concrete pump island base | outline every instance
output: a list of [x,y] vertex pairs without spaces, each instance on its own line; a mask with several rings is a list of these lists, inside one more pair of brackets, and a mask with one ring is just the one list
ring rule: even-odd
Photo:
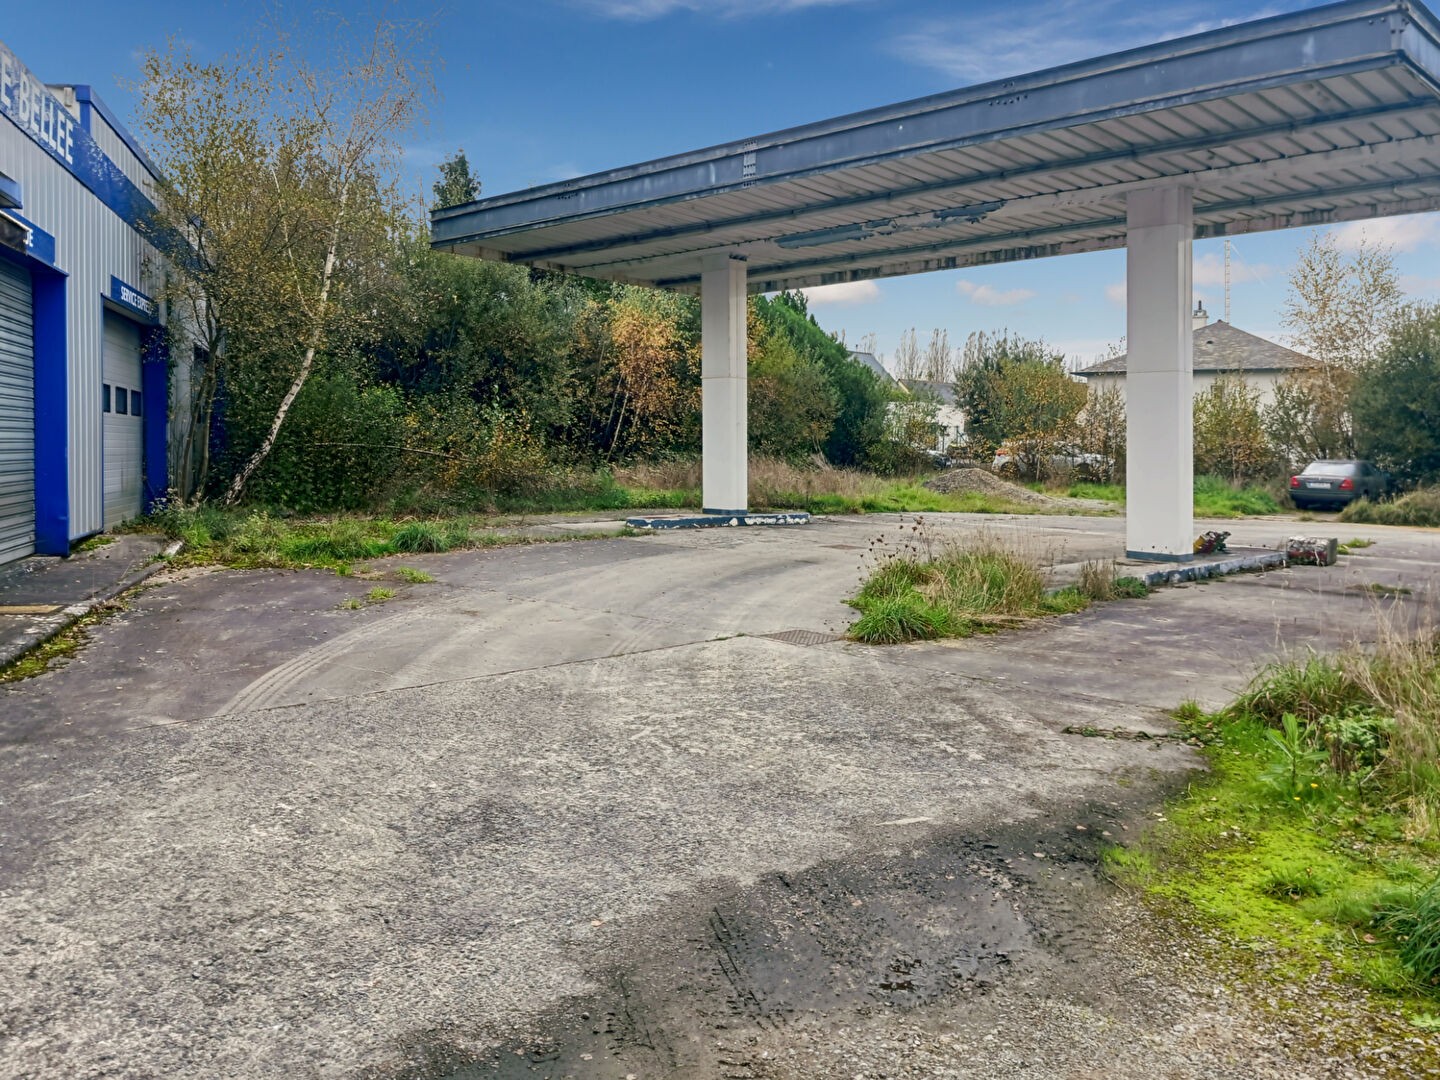
[[990,83],[435,211],[431,238],[439,250],[699,294],[702,308],[704,507],[738,516],[748,508],[745,471],[746,420],[745,295],[1117,248],[1127,250],[1127,553],[1134,558],[1185,563],[1192,546],[1192,240],[1440,210],[1440,24],[1424,5],[1398,0],[1348,0]]

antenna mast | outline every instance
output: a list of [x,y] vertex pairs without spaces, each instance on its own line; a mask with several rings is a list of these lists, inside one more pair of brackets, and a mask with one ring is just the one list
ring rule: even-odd
[[1231,325],[1231,239],[1227,236],[1224,241],[1224,320],[1227,325]]

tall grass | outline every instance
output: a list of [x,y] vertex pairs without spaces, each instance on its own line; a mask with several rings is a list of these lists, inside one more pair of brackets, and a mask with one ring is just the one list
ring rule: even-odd
[[1383,625],[1380,642],[1371,651],[1353,648],[1333,657],[1308,656],[1275,663],[1263,670],[1245,693],[1227,711],[1233,717],[1249,717],[1278,729],[1287,714],[1301,721],[1309,744],[1328,750],[1333,764],[1343,770],[1349,761],[1371,762],[1365,744],[1375,743],[1373,777],[1384,797],[1409,818],[1412,831],[1421,836],[1440,833],[1440,637],[1431,631],[1414,637]]
[[1341,521],[1370,524],[1433,527],[1440,526],[1440,488],[1419,488],[1392,501],[1373,503],[1364,499],[1348,504],[1339,515]]
[[981,536],[968,542],[946,541],[938,544],[924,539],[899,551],[881,555],[878,564],[849,603],[861,613],[849,632],[855,639],[876,645],[949,637],[964,637],[1012,626],[1032,618],[1082,610],[1089,601],[1077,588],[1047,593],[1042,562],[1037,554],[1003,544],[992,537]]

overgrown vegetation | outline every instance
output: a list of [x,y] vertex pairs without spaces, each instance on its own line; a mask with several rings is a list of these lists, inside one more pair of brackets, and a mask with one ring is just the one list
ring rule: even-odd
[[89,642],[91,627],[124,607],[119,601],[112,601],[79,618],[37,646],[6,665],[0,667],[0,684],[15,682],[39,676],[49,670],[53,664],[70,658]]
[[1415,490],[1388,502],[1372,502],[1362,499],[1347,505],[1339,515],[1341,521],[1360,524],[1370,524],[1435,527],[1440,526],[1440,488],[1430,487]]
[[1113,563],[1091,563],[1083,567],[1080,584],[1052,591],[1047,589],[1043,563],[1038,552],[1027,551],[983,534],[964,541],[933,538],[922,520],[901,529],[903,538],[896,547],[882,537],[870,545],[874,565],[857,594],[847,602],[861,614],[849,631],[854,639],[872,644],[890,644],[988,633],[1019,625],[1030,619],[1081,611],[1093,601],[1145,595],[1149,590],[1137,578],[1116,578]]
[[1324,963],[1387,993],[1412,997],[1420,1023],[1429,1014],[1419,1000],[1440,998],[1440,650],[1433,635],[1407,640],[1386,634],[1373,652],[1353,650],[1332,658],[1309,656],[1269,666],[1229,708],[1208,716],[1192,705],[1176,714],[1189,733],[1205,745],[1213,772],[1166,811],[1165,822],[1137,847],[1112,853],[1110,863],[1116,876],[1221,927],[1244,943],[1278,945],[1297,972],[1311,972]]
[[[495,520],[470,516],[431,520],[396,520],[392,518],[355,516],[283,518],[261,510],[229,510],[204,505],[198,508],[170,507],[151,518],[152,524],[185,543],[175,565],[221,565],[236,568],[324,568],[348,575],[354,563],[398,554],[435,553],[457,550],[613,537],[613,533],[570,533],[554,536],[509,530]],[[396,576],[406,581],[433,580],[427,573],[401,567]]]

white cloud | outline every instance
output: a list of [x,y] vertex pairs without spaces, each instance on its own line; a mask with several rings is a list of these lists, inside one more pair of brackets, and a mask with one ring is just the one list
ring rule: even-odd
[[1122,307],[1126,305],[1127,299],[1127,286],[1125,280],[1111,283],[1106,285],[1104,291],[1106,299],[1111,303]]
[[1044,5],[1043,15],[1030,19],[1017,19],[1013,8],[1002,6],[990,13],[976,14],[966,5],[956,5],[961,15],[926,20],[889,41],[889,50],[899,58],[972,83],[1016,75],[1107,54],[1118,50],[1195,33],[1275,13],[1275,6],[1246,13],[1242,19],[1187,20],[1171,6],[1135,4],[1127,0],[1065,0]]
[[633,21],[648,21],[663,18],[678,12],[691,12],[729,18],[757,15],[780,14],[812,8],[837,6],[865,2],[867,0],[573,0],[578,6],[601,17]]
[[810,306],[856,306],[878,301],[882,294],[878,285],[873,281],[857,281],[802,289]]
[[957,292],[979,305],[990,307],[1004,307],[1022,304],[1036,296],[1036,291],[1020,288],[1005,290],[997,290],[986,284],[978,285],[971,281],[962,279],[956,283]]
[[1440,243],[1440,215],[1422,214],[1349,222],[1336,227],[1331,231],[1340,249],[1354,251],[1366,240],[1372,244],[1390,248],[1396,252],[1410,252],[1422,247]]

